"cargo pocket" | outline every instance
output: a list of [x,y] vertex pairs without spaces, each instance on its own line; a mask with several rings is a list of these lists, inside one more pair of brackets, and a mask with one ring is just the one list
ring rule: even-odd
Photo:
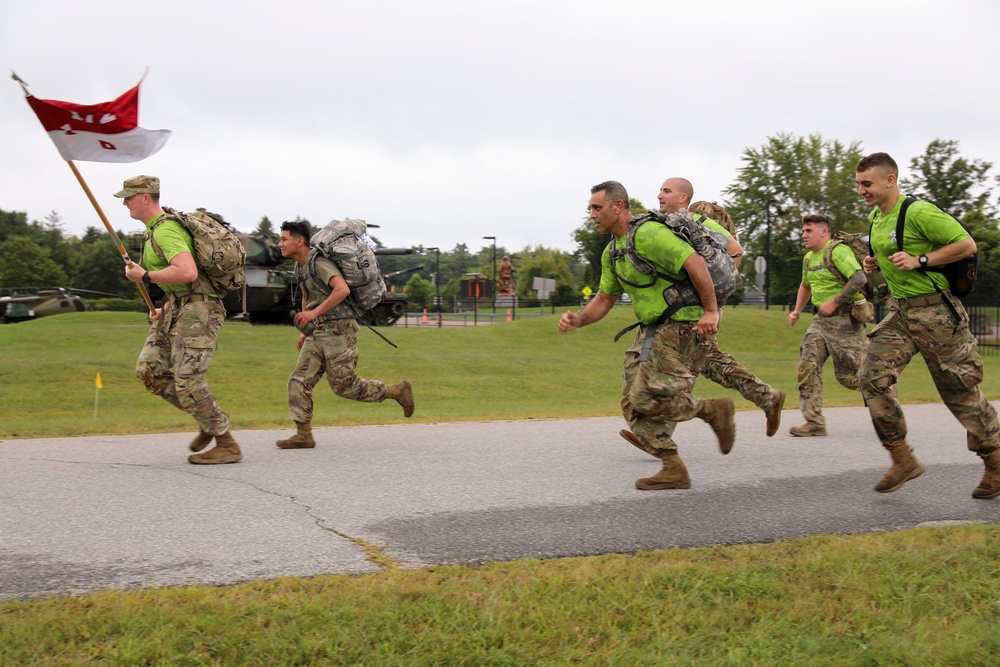
[[[957,388],[971,389],[981,383],[983,376],[983,362],[981,357],[974,349],[971,343],[964,346],[956,353],[946,356],[938,356],[937,364],[941,371],[947,379],[949,386]],[[938,388],[943,391],[946,388]]]

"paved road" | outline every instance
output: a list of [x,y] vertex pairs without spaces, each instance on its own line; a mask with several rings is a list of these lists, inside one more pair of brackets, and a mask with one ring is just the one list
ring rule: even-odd
[[785,411],[782,433],[766,439],[761,411],[737,413],[737,443],[731,455],[720,456],[710,429],[698,420],[679,425],[676,436],[694,484],[691,490],[643,492],[633,489],[634,479],[654,473],[660,463],[618,438],[621,418],[316,428],[317,449],[280,451],[272,443],[289,431],[237,431],[246,458],[240,464],[202,467],[186,464],[188,435],[112,436],[0,442],[0,599],[72,594],[107,588],[232,583],[261,578],[378,571],[370,552],[375,549],[406,567],[647,550],[721,543],[759,542],[799,536],[887,530],[945,521],[1000,522],[1000,500],[978,501],[969,496],[982,475],[981,461],[966,450],[964,432],[941,405],[907,407],[912,442],[928,471],[895,494],[876,494],[871,489],[890,462],[876,442],[865,409],[827,409],[829,438],[795,439],[783,433],[801,417],[796,411]]

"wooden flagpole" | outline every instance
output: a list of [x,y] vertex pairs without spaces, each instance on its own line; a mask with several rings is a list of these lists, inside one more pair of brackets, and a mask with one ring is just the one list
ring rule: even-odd
[[[127,251],[82,176],[72,160],[66,161],[95,209],[118,249],[126,265],[131,268],[134,264],[129,256]],[[150,313],[155,313],[155,307],[151,298],[143,283],[136,283],[149,309]]]

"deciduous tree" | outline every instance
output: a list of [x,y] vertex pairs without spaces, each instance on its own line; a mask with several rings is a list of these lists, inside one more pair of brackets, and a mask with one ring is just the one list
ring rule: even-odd
[[26,236],[13,236],[0,245],[0,287],[46,287],[65,286],[67,282],[67,275],[65,270],[51,258],[50,251]]
[[799,283],[802,253],[800,223],[804,214],[823,213],[831,219],[834,228],[854,232],[867,230],[867,208],[856,192],[855,173],[857,162],[863,156],[859,141],[848,144],[824,139],[818,134],[802,137],[780,133],[768,138],[762,147],[744,149],[736,179],[725,191],[725,204],[736,225],[739,238],[750,260],[741,264],[747,276],[753,276],[754,257],[770,254],[771,301],[778,301],[781,295],[793,295]]
[[988,216],[994,216],[995,210],[990,201],[991,191],[988,173],[993,164],[977,158],[969,159],[959,156],[958,141],[934,139],[928,146],[924,154],[911,159],[909,165],[911,173],[900,180],[900,187],[903,192],[931,202],[958,219],[973,211],[981,210]]

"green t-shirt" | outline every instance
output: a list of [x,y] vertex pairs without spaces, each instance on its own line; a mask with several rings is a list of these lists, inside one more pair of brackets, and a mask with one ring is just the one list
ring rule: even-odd
[[[899,250],[896,239],[896,228],[899,211],[905,197],[901,197],[892,210],[884,215],[876,207],[870,239],[872,249],[893,297],[903,298],[935,292],[935,284],[943,290],[948,288],[948,280],[939,272],[926,272],[918,270],[900,271],[888,257]],[[905,221],[903,250],[913,256],[917,257],[947,245],[965,240],[969,235],[955,219],[932,204],[922,201],[915,201],[908,208]]]
[[[660,272],[679,281],[688,277],[682,265],[694,252],[693,248],[664,225],[652,221],[640,225],[635,235],[636,252],[654,264]],[[602,255],[602,273],[599,290],[614,297],[626,292],[631,299],[634,313],[642,324],[654,323],[666,309],[667,305],[663,297],[663,291],[673,283],[657,277],[655,283],[648,287],[637,288],[619,281],[611,270],[610,247],[606,247]],[[616,263],[615,270],[623,281],[644,285],[654,280],[635,269],[626,257]],[[700,305],[682,307],[670,319],[677,321],[698,321],[704,312]],[[730,236],[728,232],[713,220],[707,219],[702,223],[708,228]],[[614,239],[615,248],[619,250],[626,246],[626,236]]]
[[[148,271],[154,271],[163,269],[169,266],[170,261],[177,255],[184,252],[190,253],[194,258],[194,243],[191,235],[177,220],[169,219],[159,224],[153,232],[156,243],[162,252],[166,261],[162,260],[152,247],[151,242],[147,240],[144,245],[141,265]],[[166,292],[182,292],[188,290],[189,284],[175,285],[157,284]],[[147,230],[153,226],[162,214],[159,214],[146,223]]]
[[[817,307],[837,296],[843,289],[843,285],[836,275],[825,268],[824,256],[827,248],[834,241],[830,239],[819,252],[807,252],[803,261],[802,276],[802,282],[809,286],[811,291],[811,303]],[[842,243],[834,247],[831,256],[831,260],[844,277],[849,278],[862,268],[850,247]],[[864,298],[864,293],[858,292],[853,299],[858,301]]]

